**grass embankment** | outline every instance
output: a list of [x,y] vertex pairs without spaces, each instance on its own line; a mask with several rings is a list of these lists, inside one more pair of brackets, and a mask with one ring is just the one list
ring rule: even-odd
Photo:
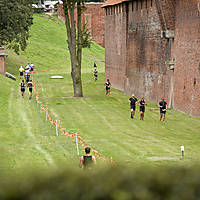
[[[164,122],[159,122],[159,109],[153,109],[150,112],[150,107],[156,108],[156,104],[148,103],[147,110],[145,114],[145,121],[140,121],[138,109],[134,120],[130,119],[130,114],[128,100],[129,97],[118,90],[112,89],[110,97],[105,96],[104,81],[104,63],[100,61],[104,60],[104,49],[94,44],[91,49],[84,49],[83,56],[83,76],[82,74],[84,93],[84,98],[73,98],[73,94],[72,83],[70,73],[70,67],[69,54],[67,50],[65,29],[64,23],[56,18],[49,17],[45,15],[35,15],[28,47],[26,51],[20,56],[15,56],[9,51],[8,68],[11,72],[17,71],[15,65],[23,64],[29,61],[36,64],[36,70],[49,70],[42,73],[38,73],[34,75],[37,89],[40,95],[40,99],[49,109],[54,119],[60,120],[63,127],[70,132],[78,132],[87,144],[110,159],[111,156],[116,163],[120,162],[132,165],[150,164],[154,165],[167,164],[187,164],[200,160],[199,150],[200,152],[200,119],[194,118],[180,112],[169,110],[167,113],[167,120]],[[8,167],[15,168],[24,166],[24,162],[38,167],[43,166],[53,163],[58,164],[61,162],[67,165],[77,166],[78,160],[75,145],[71,140],[63,136],[55,137],[55,128],[50,123],[45,121],[45,115],[37,105],[35,100],[29,101],[27,95],[23,101],[20,96],[18,83],[12,82],[2,77],[0,81],[5,87],[1,88],[2,107],[1,116],[5,123],[1,128],[1,132],[2,150],[5,150],[1,157],[6,158]],[[95,59],[98,66],[99,78],[95,84],[90,66],[92,66]],[[185,160],[161,161],[165,158],[170,159],[179,159],[181,155],[180,150],[180,145],[185,145]],[[54,80],[50,79],[50,75],[63,75],[65,79],[59,80]],[[80,152],[83,153],[82,147]]]

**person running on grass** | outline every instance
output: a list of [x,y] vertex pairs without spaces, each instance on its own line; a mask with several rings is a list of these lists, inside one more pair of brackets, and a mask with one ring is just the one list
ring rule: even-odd
[[167,101],[166,103],[165,98],[161,98],[161,100],[158,104],[158,107],[160,107],[160,121],[163,119],[164,122],[165,118],[167,107]]
[[80,161],[80,168],[85,167],[83,168],[88,168],[90,169],[94,163],[95,164],[96,164],[96,160],[95,157],[90,155],[90,147],[86,147],[85,150],[86,155],[85,156],[81,156]]
[[21,85],[21,94],[24,99],[25,86],[25,83],[23,79],[20,85]]
[[138,100],[133,93],[131,98],[129,98],[131,113],[131,118],[133,119],[135,114],[136,104]]
[[26,85],[28,85],[29,80],[30,76],[29,72],[30,74],[30,72],[28,68],[26,66],[24,74]]
[[111,84],[108,78],[107,80],[104,84],[106,87],[106,95],[110,96],[108,95],[110,95],[110,90]]
[[97,69],[95,67],[94,74],[94,80],[97,81],[98,73]]
[[140,108],[140,120],[144,120],[145,104],[146,105],[147,105],[145,99],[144,101],[144,97],[143,97],[139,100]]
[[20,74],[20,78],[22,81],[23,77],[24,69],[21,65],[19,69]]
[[96,68],[97,68],[97,65],[95,60],[94,63],[93,67]]
[[29,99],[33,98],[32,97],[32,81],[31,79],[28,83],[29,91]]

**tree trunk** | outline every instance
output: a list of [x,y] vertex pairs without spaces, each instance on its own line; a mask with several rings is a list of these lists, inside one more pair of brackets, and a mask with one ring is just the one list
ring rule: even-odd
[[80,33],[81,29],[81,7],[79,1],[77,3],[77,7],[79,7],[79,9],[77,11],[79,10],[80,14],[77,15],[77,23],[78,35],[78,39],[76,36],[76,31],[74,15],[74,11],[76,3],[76,1],[72,0],[65,0],[64,2],[63,0],[63,5],[66,18],[66,25],[68,40],[67,39],[68,47],[70,52],[71,64],[71,74],[73,82],[74,96],[75,97],[83,97],[82,85],[81,74],[81,57],[82,52],[81,41]]

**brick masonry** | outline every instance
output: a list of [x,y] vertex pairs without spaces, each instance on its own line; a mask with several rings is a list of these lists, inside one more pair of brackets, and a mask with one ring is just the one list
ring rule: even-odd
[[[86,10],[83,14],[82,17],[82,22],[83,24],[87,22],[89,28],[91,33],[91,39],[103,47],[105,46],[104,32],[104,10],[100,7],[104,4],[102,3],[99,2],[95,3],[86,3],[85,5],[87,9]],[[59,4],[58,7],[58,14],[59,18],[65,21],[65,17],[62,4]],[[77,15],[76,11],[75,13],[75,17]]]
[[175,78],[174,97],[175,95],[175,108],[190,114],[194,116],[200,116],[200,10],[198,10],[198,0],[178,0],[176,7],[176,29],[175,36],[176,34],[175,41],[175,55],[176,63],[174,72]]
[[5,57],[6,57],[4,53],[4,48],[0,47],[0,74],[4,74],[6,69],[5,68]]
[[[198,8],[198,0],[135,0],[133,1],[119,3],[105,8],[105,40],[106,56],[105,60],[106,64],[106,78],[110,79],[113,86],[129,94],[134,93],[139,97],[143,96],[150,101],[158,101],[163,96],[167,97],[170,107],[180,110],[195,116],[200,116],[200,79],[200,61],[199,48],[200,30],[199,26],[200,20]],[[175,70],[170,70],[168,64],[170,60],[175,62]]]

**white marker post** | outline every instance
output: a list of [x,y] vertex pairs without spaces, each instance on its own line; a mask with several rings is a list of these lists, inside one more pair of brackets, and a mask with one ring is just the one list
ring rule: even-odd
[[182,159],[184,159],[184,146],[179,147],[181,148],[182,155]]
[[56,136],[58,136],[58,131],[57,120],[56,121]]
[[78,145],[77,134],[76,135],[76,141],[77,151],[77,155],[79,155],[79,150]]

